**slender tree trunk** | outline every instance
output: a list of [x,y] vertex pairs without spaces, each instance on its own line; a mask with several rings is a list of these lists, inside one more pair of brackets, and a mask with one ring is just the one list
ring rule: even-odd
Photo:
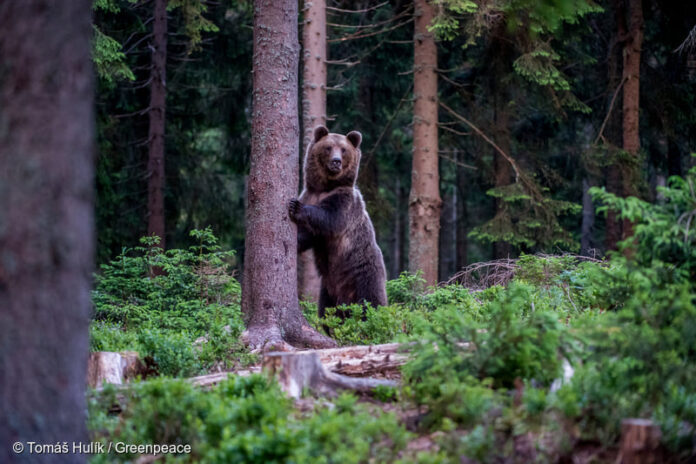
[[439,281],[447,280],[448,277],[454,273],[454,268],[456,264],[456,189],[447,189],[443,196],[440,222],[441,226],[439,237]]
[[[457,166],[457,212],[456,235],[456,270],[460,270],[467,265],[468,256],[467,217],[468,217],[467,204],[467,198],[466,193],[467,191],[465,167]],[[458,152],[454,152],[455,160],[459,159]]]
[[166,60],[167,38],[167,14],[166,10],[167,0],[154,0],[153,27],[153,46],[151,63],[149,121],[148,154],[148,235],[160,236],[160,246],[165,249],[164,185],[165,181],[165,118],[166,96]]
[[[303,127],[303,153],[306,153],[311,140],[314,127],[318,125],[326,125],[327,45],[326,38],[326,19],[325,0],[308,0],[304,2],[303,45],[303,84],[302,105]],[[298,266],[298,285],[300,297],[314,302],[318,302],[321,280],[315,264],[314,254],[312,249],[300,254]]]
[[333,341],[313,330],[304,319],[299,307],[297,293],[297,231],[288,214],[289,200],[295,196],[299,173],[298,167],[297,142],[299,135],[297,103],[297,76],[299,48],[297,29],[298,4],[293,0],[255,0],[254,5],[253,101],[250,169],[248,182],[245,253],[242,306],[248,329],[245,335],[246,342],[254,349],[290,349],[290,345],[320,347],[336,346]]
[[[608,93],[611,97],[623,81],[621,67],[623,63],[621,42],[626,34],[624,0],[614,0],[613,4],[616,24],[615,32],[609,46],[608,57],[608,80],[609,84]],[[622,110],[617,100],[613,108],[606,107],[611,111],[607,125],[605,138],[609,141],[608,146],[612,154],[621,143],[621,131]],[[608,210],[606,220],[605,246],[607,250],[616,250],[617,244],[621,239],[622,223],[618,220],[616,211]],[[618,195],[622,195],[622,173],[618,158],[613,156],[610,164],[606,170],[606,188],[610,192]]]
[[582,211],[581,234],[581,254],[585,255],[589,255],[591,249],[593,248],[592,243],[592,231],[594,224],[595,215],[594,214],[594,206],[590,195],[589,190],[592,185],[590,179],[586,177],[582,182]]
[[[55,454],[50,457],[29,453],[27,443],[86,442],[85,397],[91,276],[94,254],[93,204],[94,158],[93,70],[90,55],[92,1],[21,0],[0,2],[0,170],[0,410],[3,414],[0,429],[0,462],[85,462],[86,455]],[[12,451],[14,442],[21,442],[26,449],[20,455]]]
[[433,6],[426,0],[415,0],[414,59],[414,125],[412,182],[409,203],[409,268],[411,272],[422,271],[427,285],[436,285],[438,274],[438,244],[441,201],[439,191],[438,152],[438,109],[437,86],[437,51],[433,35],[427,29],[434,16]]
[[[624,44],[623,55],[623,77],[624,81],[623,94],[623,149],[636,158],[640,149],[639,124],[640,94],[640,70],[641,50],[643,39],[643,30],[644,24],[642,6],[642,0],[627,0],[629,6],[628,35]],[[633,175],[623,176],[623,196],[636,195],[636,188],[634,184],[637,180],[634,170],[631,171]],[[632,222],[624,219],[623,226],[623,239],[633,234]]]
[[[503,98],[496,96],[495,101],[495,121],[496,127],[495,131],[499,145],[507,154],[511,153],[510,135],[509,126],[509,115],[505,106],[508,102]],[[495,187],[498,188],[512,184],[512,169],[509,162],[498,153],[494,152]],[[512,249],[508,242],[498,241],[493,244],[494,256],[497,259],[510,257]],[[509,214],[504,210],[505,202],[500,198],[496,198],[496,214]]]
[[402,265],[403,229],[402,212],[402,188],[399,176],[396,176],[395,185],[395,204],[393,224],[394,224],[394,234],[391,273],[391,277],[394,279],[398,277],[403,268]]

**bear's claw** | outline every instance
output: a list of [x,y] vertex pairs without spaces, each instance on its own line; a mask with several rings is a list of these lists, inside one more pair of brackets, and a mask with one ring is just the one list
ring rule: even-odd
[[289,203],[289,212],[290,216],[294,221],[298,217],[300,212],[303,205],[300,201],[296,199],[292,199]]

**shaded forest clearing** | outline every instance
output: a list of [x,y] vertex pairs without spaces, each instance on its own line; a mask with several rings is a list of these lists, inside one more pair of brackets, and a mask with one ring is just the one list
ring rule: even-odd
[[[325,378],[302,375],[317,367],[313,360],[299,370],[279,368],[279,360],[250,353],[241,340],[244,329],[239,303],[240,289],[229,265],[230,253],[220,249],[210,231],[193,231],[199,243],[186,251],[144,246],[129,250],[101,268],[93,295],[96,311],[91,330],[93,351],[137,350],[155,375],[176,378],[151,378],[124,389],[104,388],[90,394],[90,428],[93,439],[192,444],[193,452],[185,460],[213,462],[405,462],[615,462],[620,453],[624,462],[690,462],[696,450],[696,393],[692,388],[696,373],[696,305],[693,298],[695,229],[686,227],[685,216],[695,211],[694,170],[686,180],[674,179],[664,205],[635,202],[633,212],[639,244],[629,259],[617,253],[608,261],[570,255],[524,255],[518,259],[473,265],[457,277],[478,290],[453,282],[425,291],[423,279],[407,274],[388,282],[389,307],[369,308],[364,319],[361,305],[341,309],[351,315],[344,321],[331,310],[324,320],[317,319],[315,304],[304,303],[304,315],[319,331],[325,327],[341,348],[314,351],[328,371],[398,380],[396,385],[369,386],[370,393],[337,393]],[[598,191],[604,204],[625,208],[625,200]],[[129,457],[95,456],[96,462]],[[566,360],[574,368],[572,377],[564,373]],[[153,267],[169,269],[166,275],[153,274]],[[222,374],[218,371],[244,371],[242,376]],[[632,448],[640,458],[626,458]]]

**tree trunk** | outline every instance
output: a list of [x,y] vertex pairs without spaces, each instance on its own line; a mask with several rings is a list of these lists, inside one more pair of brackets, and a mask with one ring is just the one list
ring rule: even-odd
[[588,256],[593,248],[592,241],[592,231],[594,224],[595,215],[594,214],[594,206],[589,191],[590,187],[592,186],[589,178],[585,177],[582,182],[582,211],[581,234],[581,254]]
[[153,27],[153,46],[151,63],[149,121],[148,150],[148,236],[155,235],[160,238],[160,247],[165,248],[164,186],[165,182],[165,138],[166,74],[167,24],[166,0],[154,0]]
[[[640,65],[644,23],[642,7],[642,0],[627,0],[629,6],[628,35],[624,44],[623,53],[623,77],[624,81],[623,94],[623,149],[631,155],[637,158],[640,147],[639,127]],[[623,175],[623,196],[636,195],[636,188],[634,184],[637,181],[634,168],[632,172],[633,175]],[[630,221],[624,219],[623,226],[623,238],[633,235],[633,228]]]
[[[94,157],[93,73],[90,52],[92,2],[85,0],[64,1],[25,0],[0,2],[0,62],[3,66],[0,81],[0,249],[0,408],[3,417],[0,429],[0,463],[45,461],[40,454],[29,455],[28,443],[84,442],[88,439],[85,423],[85,395],[90,305],[90,287],[94,253],[93,203]],[[85,462],[85,455],[55,454],[49,460],[53,462]],[[24,453],[16,454],[11,446],[17,441],[25,446]]]
[[[304,2],[303,47],[303,85],[302,106],[303,128],[303,153],[307,152],[314,128],[319,125],[326,125],[327,46],[326,37],[326,21],[325,0],[309,0]],[[314,302],[318,302],[321,280],[315,265],[314,252],[310,249],[300,255],[298,271],[299,275],[298,284],[300,297]]]
[[391,278],[394,279],[398,278],[403,268],[402,258],[403,240],[402,199],[403,195],[400,178],[397,174],[395,181],[395,203],[393,225],[394,223],[393,235],[394,233],[393,244],[392,260],[391,267]]
[[[622,195],[622,175],[619,160],[614,154],[620,143],[622,129],[621,127],[622,111],[617,102],[612,109],[608,100],[608,111],[611,111],[607,124],[605,137],[609,142],[608,147],[612,156],[611,163],[606,170],[606,190],[617,195]],[[608,80],[609,84],[608,95],[612,96],[623,81],[621,68],[622,64],[622,52],[620,44],[626,34],[624,0],[614,0],[613,4],[616,24],[616,28],[609,46],[608,55]],[[621,239],[621,232],[622,226],[615,211],[608,210],[606,220],[605,246],[607,250],[617,250],[617,244]]]
[[427,29],[434,16],[433,6],[426,0],[415,0],[414,57],[414,78],[413,157],[412,182],[409,203],[409,270],[414,273],[421,270],[427,285],[436,285],[438,274],[438,244],[441,201],[439,191],[438,154],[438,115],[437,76],[435,71],[437,66],[437,51],[433,35]]
[[[468,250],[467,221],[468,214],[467,207],[467,194],[466,196],[467,187],[466,183],[467,179],[465,168],[461,166],[457,166],[457,212],[456,235],[456,270],[459,271],[467,265],[468,257]],[[455,160],[459,159],[458,152],[454,152]]]
[[299,166],[296,146],[299,135],[297,104],[297,76],[299,48],[297,32],[298,2],[291,0],[256,0],[254,4],[252,130],[250,169],[248,181],[245,254],[242,306],[248,329],[245,335],[246,342],[254,349],[292,349],[287,345],[321,347],[335,346],[335,342],[313,330],[302,316],[297,297],[297,229],[288,216],[288,203],[296,194]]
[[[495,121],[496,127],[495,131],[499,145],[506,153],[511,154],[510,146],[509,115],[505,106],[508,102],[503,98],[495,96]],[[501,155],[496,151],[494,154],[494,166],[495,174],[494,183],[496,188],[503,187],[512,184],[512,169],[510,163]],[[495,259],[509,258],[513,249],[508,242],[500,241],[496,241],[493,246]],[[503,211],[506,205],[502,198],[495,198],[496,214],[509,214]]]
[[439,241],[439,281],[446,281],[455,272],[456,256],[456,189],[452,188],[445,192],[442,205],[440,222],[441,226]]

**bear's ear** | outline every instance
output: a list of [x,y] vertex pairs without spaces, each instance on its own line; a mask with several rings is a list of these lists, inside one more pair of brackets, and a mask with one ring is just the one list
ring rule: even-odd
[[318,142],[320,139],[329,134],[329,133],[328,129],[324,126],[322,125],[318,125],[314,130],[314,142]]
[[347,138],[353,146],[357,149],[360,145],[362,140],[362,136],[360,132],[356,131],[352,131],[346,135]]

